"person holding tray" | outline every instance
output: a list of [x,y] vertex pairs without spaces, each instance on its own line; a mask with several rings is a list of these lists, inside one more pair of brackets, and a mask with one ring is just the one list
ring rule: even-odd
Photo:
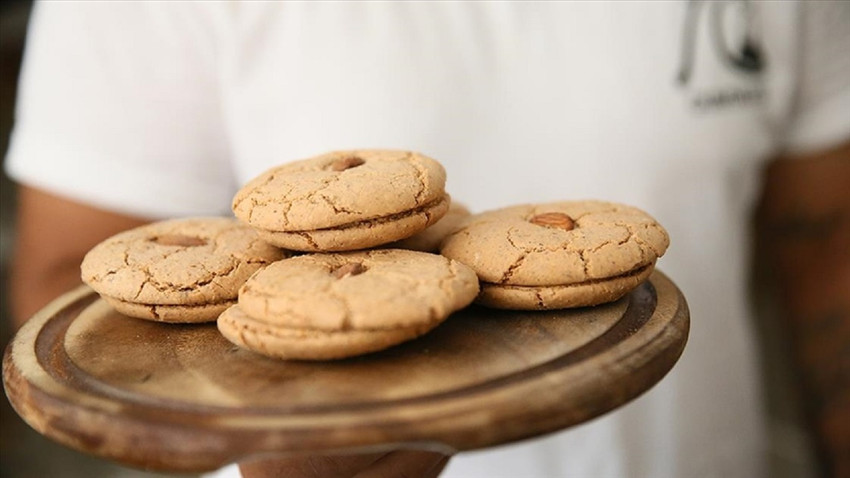
[[[568,431],[504,447],[450,457],[426,451],[399,451],[387,454],[278,460],[244,465],[243,476],[434,476],[615,477],[768,476],[771,441],[747,279],[750,260],[765,253],[782,288],[780,313],[766,327],[787,328],[794,365],[800,367],[822,468],[837,475],[850,470],[839,454],[848,447],[848,381],[839,364],[848,347],[848,168],[850,152],[850,13],[847,3],[653,2],[649,3],[419,2],[378,3],[46,2],[35,6],[27,44],[15,128],[4,167],[20,185],[12,286],[14,315],[19,324],[52,299],[79,282],[79,261],[94,244],[117,232],[161,218],[230,214],[230,201],[238,187],[270,166],[334,149],[384,147],[423,151],[445,164],[452,197],[477,212],[507,205],[577,198],[601,198],[632,204],[650,212],[669,232],[672,245],[658,267],[674,279],[688,299],[693,323],[688,344],[676,368],[652,390],[617,411]],[[767,242],[751,251],[750,218],[756,203]]]

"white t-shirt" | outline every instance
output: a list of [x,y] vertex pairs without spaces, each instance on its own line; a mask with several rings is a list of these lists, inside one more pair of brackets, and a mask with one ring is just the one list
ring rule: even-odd
[[16,124],[6,165],[9,175],[22,182],[100,207],[153,218],[227,213],[236,187],[273,165],[337,149],[379,147],[419,150],[446,165],[449,193],[475,211],[521,203],[587,198],[625,202],[649,211],[667,228],[673,243],[658,266],[678,284],[690,303],[691,337],[680,361],[657,386],[629,404],[587,424],[537,439],[454,457],[443,476],[521,477],[759,477],[765,446],[755,344],[745,296],[747,226],[761,161],[781,151],[809,151],[838,144],[850,136],[850,12],[847,4],[660,2],[500,3],[408,2],[368,3],[60,2],[36,5],[22,77]]

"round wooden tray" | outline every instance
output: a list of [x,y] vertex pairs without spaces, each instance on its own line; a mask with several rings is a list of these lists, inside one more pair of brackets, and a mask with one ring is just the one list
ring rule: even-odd
[[262,453],[318,453],[423,448],[452,452],[487,447],[559,430],[592,419],[629,401],[654,385],[672,368],[685,346],[690,322],[685,298],[667,277],[656,271],[647,282],[616,303],[589,308],[546,312],[504,312],[472,306],[455,314],[438,328],[417,340],[374,354],[341,361],[316,363],[277,361],[239,349],[224,339],[213,325],[170,325],[129,318],[117,313],[88,288],[81,287],[55,300],[26,324],[7,347],[3,363],[4,388],[14,408],[33,429],[72,448],[140,468],[177,472],[203,472]]

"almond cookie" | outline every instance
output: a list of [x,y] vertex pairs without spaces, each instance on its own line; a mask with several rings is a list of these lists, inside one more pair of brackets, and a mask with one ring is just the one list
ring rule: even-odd
[[443,239],[456,230],[465,218],[470,216],[469,210],[464,206],[456,202],[451,202],[448,210],[444,216],[432,225],[420,232],[410,237],[387,245],[386,247],[436,253],[439,252],[439,247]]
[[226,218],[192,218],[157,222],[120,233],[105,240],[88,252],[81,265],[81,279],[119,312],[134,317],[165,322],[213,322],[221,312],[236,302],[239,288],[251,274],[267,264],[287,257],[288,253],[263,242],[254,230],[234,219]]
[[286,359],[317,360],[344,358],[380,350],[417,337],[433,329],[455,311],[471,303],[478,293],[478,280],[474,272],[467,266],[439,255],[407,250],[376,249],[367,251],[327,254],[310,254],[279,261],[254,274],[240,289],[238,304],[226,310],[218,319],[218,328],[227,339],[240,346],[268,356]]
[[617,300],[650,276],[657,259],[666,251],[670,241],[666,231],[648,214],[634,207],[601,201],[571,201],[545,204],[516,206],[488,212],[469,218],[462,228],[447,238],[440,249],[443,255],[467,264],[475,270],[481,282],[481,293],[475,302],[494,308],[531,310],[589,306]]
[[272,168],[246,184],[234,197],[232,208],[238,218],[255,228],[263,239],[282,248],[301,251],[342,251],[369,248],[408,237],[433,224],[446,213],[450,200],[444,189],[446,176],[444,168],[435,160],[414,152],[386,150],[363,150],[334,152]]

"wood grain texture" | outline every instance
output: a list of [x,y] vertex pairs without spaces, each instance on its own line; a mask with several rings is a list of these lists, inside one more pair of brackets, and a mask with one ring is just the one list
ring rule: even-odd
[[379,353],[341,361],[318,363],[277,361],[242,350],[225,340],[212,324],[190,325],[163,324],[128,318],[114,311],[87,288],[80,288],[57,299],[28,322],[7,348],[3,362],[4,389],[15,410],[37,431],[72,448],[140,468],[177,472],[206,471],[259,454],[374,451],[406,447],[453,452],[481,448],[548,433],[587,421],[621,405],[650,388],[672,368],[686,344],[689,324],[687,305],[677,287],[659,271],[648,281],[616,303],[584,309],[541,312],[510,312],[471,307],[459,312],[426,336]]

